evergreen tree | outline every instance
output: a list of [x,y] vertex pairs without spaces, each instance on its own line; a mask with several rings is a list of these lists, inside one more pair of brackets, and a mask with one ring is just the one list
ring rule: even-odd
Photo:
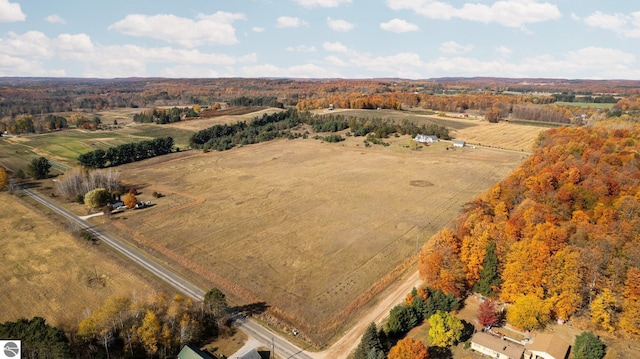
[[45,319],[39,317],[28,320],[24,318],[20,319],[15,322],[7,322],[0,324],[0,338],[9,338],[20,339],[22,342],[22,358],[58,358],[65,359],[71,357],[71,352],[68,340],[63,331],[46,323]]
[[573,350],[573,359],[601,359],[604,355],[604,345],[596,335],[591,332],[584,332],[576,337],[575,344]]
[[495,295],[493,288],[501,283],[501,280],[498,271],[499,267],[498,258],[496,252],[496,245],[494,241],[491,241],[487,247],[485,256],[482,268],[479,274],[480,278],[473,287],[473,290],[486,296],[491,297]]
[[34,158],[29,165],[29,171],[32,177],[36,179],[44,179],[48,177],[51,166],[48,160],[44,157],[40,157],[38,158]]
[[377,350],[382,351],[383,349],[382,343],[380,341],[375,323],[371,323],[367,328],[361,339],[361,340],[354,354],[354,359],[369,359],[369,354],[373,351]]

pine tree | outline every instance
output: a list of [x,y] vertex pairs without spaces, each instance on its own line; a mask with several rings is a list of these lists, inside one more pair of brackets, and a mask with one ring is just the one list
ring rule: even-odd
[[487,247],[485,256],[481,270],[479,274],[480,278],[473,287],[473,290],[488,297],[493,297],[495,293],[493,288],[499,285],[501,281],[498,270],[499,268],[498,258],[496,252],[496,245],[494,241],[491,241]]
[[601,359],[604,355],[604,345],[596,335],[591,332],[584,332],[576,337],[574,346],[573,351],[573,359]]
[[378,334],[377,328],[375,323],[371,323],[367,328],[361,339],[361,340],[354,354],[354,359],[368,359],[370,353],[376,349],[382,351],[383,347]]

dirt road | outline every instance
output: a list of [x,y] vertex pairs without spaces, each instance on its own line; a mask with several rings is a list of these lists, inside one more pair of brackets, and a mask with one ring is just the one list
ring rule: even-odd
[[392,308],[403,301],[405,297],[413,288],[422,285],[422,281],[419,277],[417,270],[413,270],[402,277],[389,288],[378,296],[382,300],[376,304],[374,308],[364,314],[352,328],[348,331],[335,343],[327,350],[319,353],[307,353],[317,359],[326,358],[347,358],[350,353],[356,348],[360,341],[360,338],[368,326],[374,321],[379,326],[387,316]]

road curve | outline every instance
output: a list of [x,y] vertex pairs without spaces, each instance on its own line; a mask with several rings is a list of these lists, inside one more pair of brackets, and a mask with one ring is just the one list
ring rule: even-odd
[[[85,221],[78,216],[30,189],[22,188],[23,193],[70,221],[122,254],[132,261],[153,274],[177,290],[196,300],[203,301],[205,293],[202,289],[158,263],[143,253]],[[253,337],[266,347],[274,347],[276,353],[280,358],[315,359],[302,349],[294,345],[282,337],[250,319],[238,316],[234,323],[249,336]]]

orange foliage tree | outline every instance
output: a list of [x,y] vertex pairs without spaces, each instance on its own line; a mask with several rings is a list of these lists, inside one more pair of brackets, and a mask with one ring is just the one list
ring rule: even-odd
[[636,267],[630,267],[627,274],[627,278],[625,283],[625,287],[622,312],[620,322],[620,327],[627,332],[636,336],[640,336],[640,270]]
[[124,196],[123,201],[126,207],[132,209],[130,208],[134,208],[137,203],[137,199],[134,193],[130,192]]
[[428,352],[427,348],[422,341],[407,337],[397,342],[395,346],[391,348],[387,358],[390,359],[428,359]]

